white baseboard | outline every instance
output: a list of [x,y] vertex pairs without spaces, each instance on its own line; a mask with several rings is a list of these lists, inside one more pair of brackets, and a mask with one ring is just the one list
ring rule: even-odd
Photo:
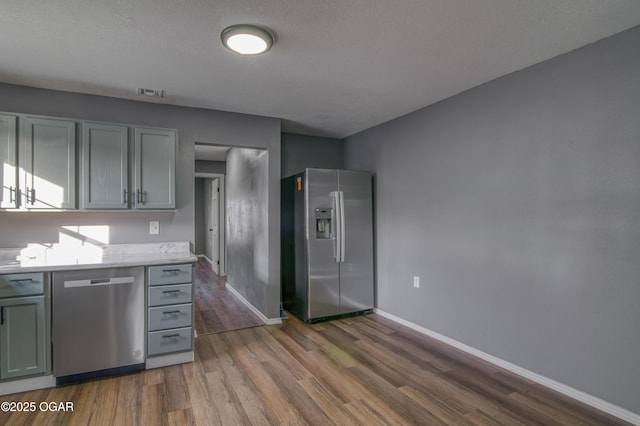
[[226,288],[232,293],[246,306],[254,313],[267,325],[277,325],[282,323],[281,318],[268,318],[240,294],[237,290],[232,287],[233,286],[226,281]]
[[374,312],[384,317],[451,346],[532,381],[570,397],[618,418],[636,425],[640,425],[640,415],[591,395],[549,378],[533,372],[462,343],[404,319],[380,310],[376,308]]
[[30,391],[47,388],[51,388],[56,386],[56,381],[53,375],[46,376],[42,376],[23,379],[0,383],[0,395],[6,395]]
[[211,265],[213,264],[211,259],[209,259],[206,255],[202,254],[197,254],[199,255],[195,255],[199,258],[201,257],[203,258]]

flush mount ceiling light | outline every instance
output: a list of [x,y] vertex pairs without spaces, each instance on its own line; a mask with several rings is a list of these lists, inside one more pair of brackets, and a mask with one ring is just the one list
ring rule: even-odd
[[269,50],[273,44],[273,37],[267,30],[253,25],[241,24],[243,25],[235,25],[228,27],[222,31],[221,38],[223,45],[228,49],[242,55],[254,55],[263,53]]

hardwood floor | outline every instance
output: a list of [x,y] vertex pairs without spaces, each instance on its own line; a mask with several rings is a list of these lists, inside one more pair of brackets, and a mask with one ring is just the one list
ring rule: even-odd
[[329,425],[395,425],[410,424],[435,425],[620,425],[625,423],[456,350],[379,316],[371,315],[310,325],[291,317],[278,326],[264,326],[201,336],[196,339],[196,362],[52,389],[0,397],[0,401],[35,401],[74,402],[74,412],[0,413],[0,424],[139,425],[263,425],[294,424]]
[[195,326],[197,334],[201,335],[263,325],[263,321],[225,288],[226,277],[220,277],[212,270],[210,264],[201,256],[195,266]]

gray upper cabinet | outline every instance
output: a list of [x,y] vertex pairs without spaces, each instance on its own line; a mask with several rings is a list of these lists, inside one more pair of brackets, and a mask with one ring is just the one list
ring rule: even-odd
[[82,153],[82,172],[81,207],[85,209],[127,209],[129,205],[128,174],[128,128],[124,126],[85,122],[83,126]]
[[44,373],[46,369],[47,346],[44,296],[26,297],[0,300],[0,379],[6,379]]
[[22,195],[21,206],[31,209],[76,209],[76,122],[72,121],[27,116],[21,119],[19,153],[19,182]]
[[0,170],[0,184],[1,188],[0,197],[0,208],[17,208],[19,196],[17,180],[16,155],[17,139],[17,117],[12,115],[0,114],[0,166],[3,170]]
[[175,167],[176,135],[175,131],[162,129],[142,128],[135,128],[134,171],[134,184],[135,192],[132,197],[136,209],[175,209]]

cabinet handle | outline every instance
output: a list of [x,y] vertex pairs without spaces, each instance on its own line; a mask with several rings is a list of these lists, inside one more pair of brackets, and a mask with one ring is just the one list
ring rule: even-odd
[[13,283],[20,284],[24,282],[31,283],[34,281],[34,280],[30,278],[25,278],[27,279],[16,279],[8,280]]
[[169,273],[176,274],[180,273],[181,270],[179,269],[163,269],[164,274],[165,273]]
[[145,204],[146,200],[146,192],[139,189],[137,191],[137,203],[140,204]]
[[164,335],[163,334],[162,339],[166,339],[173,338],[171,339],[179,338],[180,336],[180,334],[176,334],[178,333],[174,334]]
[[5,319],[5,308],[3,305],[0,309],[0,325],[4,325]]
[[179,310],[174,310],[172,311],[165,311],[164,310],[163,315],[178,315],[182,312]]
[[164,294],[172,294],[179,293],[182,291],[180,290],[166,290],[161,292]]
[[27,204],[35,205],[36,195],[36,190],[33,188],[28,188],[27,186],[26,196],[26,200]]
[[128,201],[128,193],[127,189],[124,189],[123,192],[123,200],[122,204],[126,205]]
[[10,198],[9,203],[12,204],[13,204],[15,200],[14,196],[14,192],[15,190],[11,185],[9,188],[9,194]]

